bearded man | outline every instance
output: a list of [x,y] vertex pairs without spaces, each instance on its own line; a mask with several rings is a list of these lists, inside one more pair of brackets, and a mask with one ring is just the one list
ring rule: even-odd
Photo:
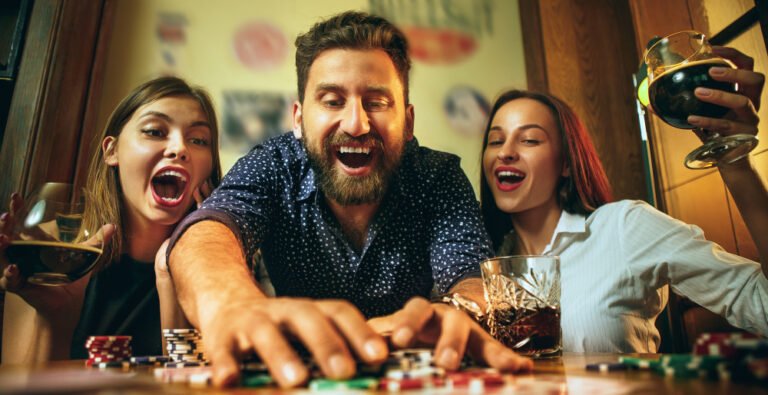
[[[388,348],[381,334],[389,333],[393,347],[408,347],[416,342],[434,344],[437,365],[456,370],[465,351],[481,362],[505,370],[530,369],[531,363],[491,338],[463,312],[424,300],[435,286],[439,293],[458,292],[481,303],[482,291],[478,263],[492,254],[472,188],[455,156],[420,147],[413,135],[414,107],[408,101],[409,60],[405,35],[385,19],[358,12],[346,12],[319,23],[297,38],[298,101],[293,106],[294,131],[272,139],[254,148],[231,169],[218,189],[178,227],[169,247],[168,264],[182,309],[193,325],[201,329],[214,370],[215,385],[234,383],[239,372],[236,358],[253,351],[264,361],[281,387],[292,387],[307,381],[308,373],[288,339],[297,339],[311,352],[326,377],[341,379],[355,375],[355,358],[371,364],[385,360]],[[268,298],[254,282],[247,262],[260,250],[278,298]]]

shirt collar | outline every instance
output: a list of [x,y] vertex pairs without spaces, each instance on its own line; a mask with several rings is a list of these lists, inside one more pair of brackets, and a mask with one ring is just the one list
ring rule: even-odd
[[562,210],[560,218],[549,243],[544,249],[543,254],[550,254],[554,248],[560,234],[571,234],[586,233],[586,217],[582,215],[570,213],[564,210]]

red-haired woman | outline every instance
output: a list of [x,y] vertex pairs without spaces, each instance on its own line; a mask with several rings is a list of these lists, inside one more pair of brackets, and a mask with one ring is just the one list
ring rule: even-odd
[[[760,264],[730,253],[704,238],[700,228],[676,220],[639,201],[622,200],[612,203],[609,184],[586,130],[569,106],[552,95],[522,91],[510,91],[503,94],[493,106],[484,139],[481,194],[483,216],[498,255],[527,254],[559,255],[561,261],[563,346],[565,351],[618,352],[656,352],[660,341],[654,322],[667,302],[669,289],[725,317],[733,325],[768,336],[768,193],[747,158],[718,168],[746,221],[761,257]],[[729,107],[732,111],[725,119],[689,118],[698,125],[725,135],[736,133],[756,134],[758,121],[755,110],[763,84],[763,75],[744,69],[716,69],[712,78],[739,83],[741,94],[696,90],[699,99]],[[720,53],[743,65],[751,59],[733,50],[719,47]]]

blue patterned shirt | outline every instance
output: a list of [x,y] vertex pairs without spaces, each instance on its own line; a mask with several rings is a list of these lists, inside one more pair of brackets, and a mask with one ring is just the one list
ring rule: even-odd
[[260,248],[267,271],[278,296],[345,299],[353,303],[368,317],[390,314],[399,309],[413,296],[428,297],[434,285],[441,294],[465,277],[479,276],[479,262],[493,254],[481,220],[478,204],[470,183],[460,167],[457,156],[420,147],[415,139],[407,143],[400,169],[390,182],[388,191],[370,225],[362,251],[358,253],[347,240],[338,221],[330,210],[318,185],[303,144],[289,132],[257,146],[237,162],[209,198],[177,227],[171,244],[193,223],[203,220],[216,220],[226,225],[237,235],[249,259]]

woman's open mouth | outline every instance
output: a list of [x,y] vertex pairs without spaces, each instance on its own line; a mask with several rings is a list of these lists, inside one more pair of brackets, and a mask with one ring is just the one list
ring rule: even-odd
[[511,191],[519,187],[526,176],[526,174],[517,170],[501,169],[496,170],[496,179],[497,187],[502,191]]
[[174,207],[181,203],[184,197],[189,177],[188,173],[183,168],[164,168],[151,178],[152,194],[158,204],[168,207]]

